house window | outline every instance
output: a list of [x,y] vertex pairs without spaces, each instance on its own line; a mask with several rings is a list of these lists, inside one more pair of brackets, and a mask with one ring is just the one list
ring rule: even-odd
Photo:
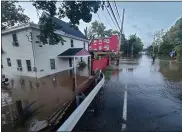
[[28,71],[32,71],[31,62],[30,60],[26,60],[27,68]]
[[99,50],[102,50],[102,46],[99,46]]
[[72,67],[72,58],[69,58],[69,67]]
[[22,71],[22,64],[20,59],[17,59],[17,69],[18,71]]
[[83,47],[85,50],[85,43],[84,41]]
[[13,41],[13,45],[15,46],[19,46],[19,44],[17,38],[17,34],[13,33],[12,35]]
[[104,39],[104,42],[109,43],[109,39]]
[[93,43],[97,43],[97,40],[94,40]]
[[102,44],[102,40],[100,38],[99,43],[100,44]]
[[55,59],[50,59],[50,62],[51,70],[55,69]]
[[11,65],[11,61],[10,58],[7,58],[7,64],[10,68]]
[[74,47],[73,40],[71,38],[71,47]]
[[107,50],[109,50],[109,45],[105,45],[104,48]]

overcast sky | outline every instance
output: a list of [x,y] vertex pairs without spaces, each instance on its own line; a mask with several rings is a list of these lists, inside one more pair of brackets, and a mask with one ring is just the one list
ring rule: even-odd
[[[119,11],[120,17],[122,14],[122,9],[125,8],[125,9],[124,32],[127,38],[130,34],[136,33],[142,40],[145,46],[145,47],[151,44],[153,39],[152,35],[155,31],[163,29],[165,31],[171,27],[179,17],[182,17],[182,2],[116,2]],[[97,20],[103,22],[105,26],[109,29],[116,29],[111,19],[106,10],[102,10],[100,9],[98,13],[100,17],[100,20],[97,14],[93,14],[93,16],[92,21]],[[19,3],[25,10],[25,14],[27,14],[33,22],[37,23],[38,22],[38,18],[37,13],[31,2],[19,2]],[[79,28],[83,33],[83,29],[87,26],[89,26],[91,22],[90,23],[86,23],[82,21],[81,20],[79,27]],[[115,9],[113,2],[111,2],[112,8]],[[63,20],[67,22],[68,22],[68,19],[64,18]]]

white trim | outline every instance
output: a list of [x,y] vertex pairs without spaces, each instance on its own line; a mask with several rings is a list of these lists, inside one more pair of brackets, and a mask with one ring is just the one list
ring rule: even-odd
[[[13,27],[10,28],[2,31],[2,35],[15,31],[16,31],[27,28],[34,28],[39,30],[39,25],[37,24],[31,23],[27,23],[29,24],[24,24],[19,26]],[[68,34],[67,34],[61,30],[56,30],[55,33],[59,34],[66,37],[75,39],[87,42],[88,45],[89,41],[89,40],[81,38]]]
[[86,110],[87,108],[90,104],[96,95],[103,85],[105,81],[105,77],[104,74],[102,74],[103,76],[102,80],[98,83],[95,87],[83,101],[76,109],[69,117],[61,126],[57,131],[72,131],[72,130],[75,126],[83,114]]
[[30,27],[37,29],[39,29],[39,26],[37,24],[31,23],[27,23],[29,24],[25,24],[18,26],[9,28],[5,30],[2,30],[2,35],[15,31],[27,28],[32,28]]
[[57,56],[60,57],[66,58],[75,57],[88,57],[92,55],[81,55],[79,56]]

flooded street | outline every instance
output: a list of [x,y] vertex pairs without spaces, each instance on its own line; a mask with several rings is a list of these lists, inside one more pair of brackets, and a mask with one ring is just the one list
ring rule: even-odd
[[[23,131],[21,132],[29,131],[32,126],[35,125],[36,122],[46,120],[56,111],[61,108],[64,104],[70,101],[74,97],[76,93],[80,91],[79,87],[77,87],[74,92],[73,89],[73,80],[72,76],[74,76],[74,75],[70,73],[70,70],[66,70],[49,76],[43,77],[38,79],[29,77],[21,76],[16,76],[16,78],[12,81],[10,81],[10,83],[7,87],[3,87],[2,90],[2,131]],[[17,100],[21,100],[23,108],[27,107],[29,104],[33,103],[27,110],[33,112],[32,116],[27,120],[24,126],[19,126],[15,128],[11,127],[16,123],[12,123],[13,118],[17,116],[16,110],[16,106],[15,104]],[[78,86],[83,83],[88,79],[88,68],[85,68],[85,76],[81,76],[78,70],[77,79],[77,86]]]
[[161,58],[156,59],[155,63],[152,63],[152,59],[145,55],[139,57],[134,59],[128,59],[124,58],[120,59],[120,63],[119,66],[111,65],[105,72],[105,76],[107,80],[105,85],[100,92],[97,98],[93,101],[94,105],[94,108],[98,108],[95,112],[90,112],[93,108],[89,108],[82,117],[74,129],[76,131],[141,131],[143,130],[148,131],[182,131],[182,63]]

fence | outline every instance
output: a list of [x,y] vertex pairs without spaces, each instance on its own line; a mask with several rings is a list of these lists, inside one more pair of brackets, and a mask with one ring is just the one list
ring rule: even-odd
[[108,66],[109,62],[109,58],[100,58],[102,59],[94,60],[93,61],[92,70],[102,70]]
[[98,92],[101,88],[102,87],[103,87],[105,81],[105,77],[103,73],[102,75],[102,79],[100,81],[95,87],[83,101],[76,109],[69,117],[60,127],[57,131],[72,131],[72,130],[75,126],[79,120],[90,104]]

